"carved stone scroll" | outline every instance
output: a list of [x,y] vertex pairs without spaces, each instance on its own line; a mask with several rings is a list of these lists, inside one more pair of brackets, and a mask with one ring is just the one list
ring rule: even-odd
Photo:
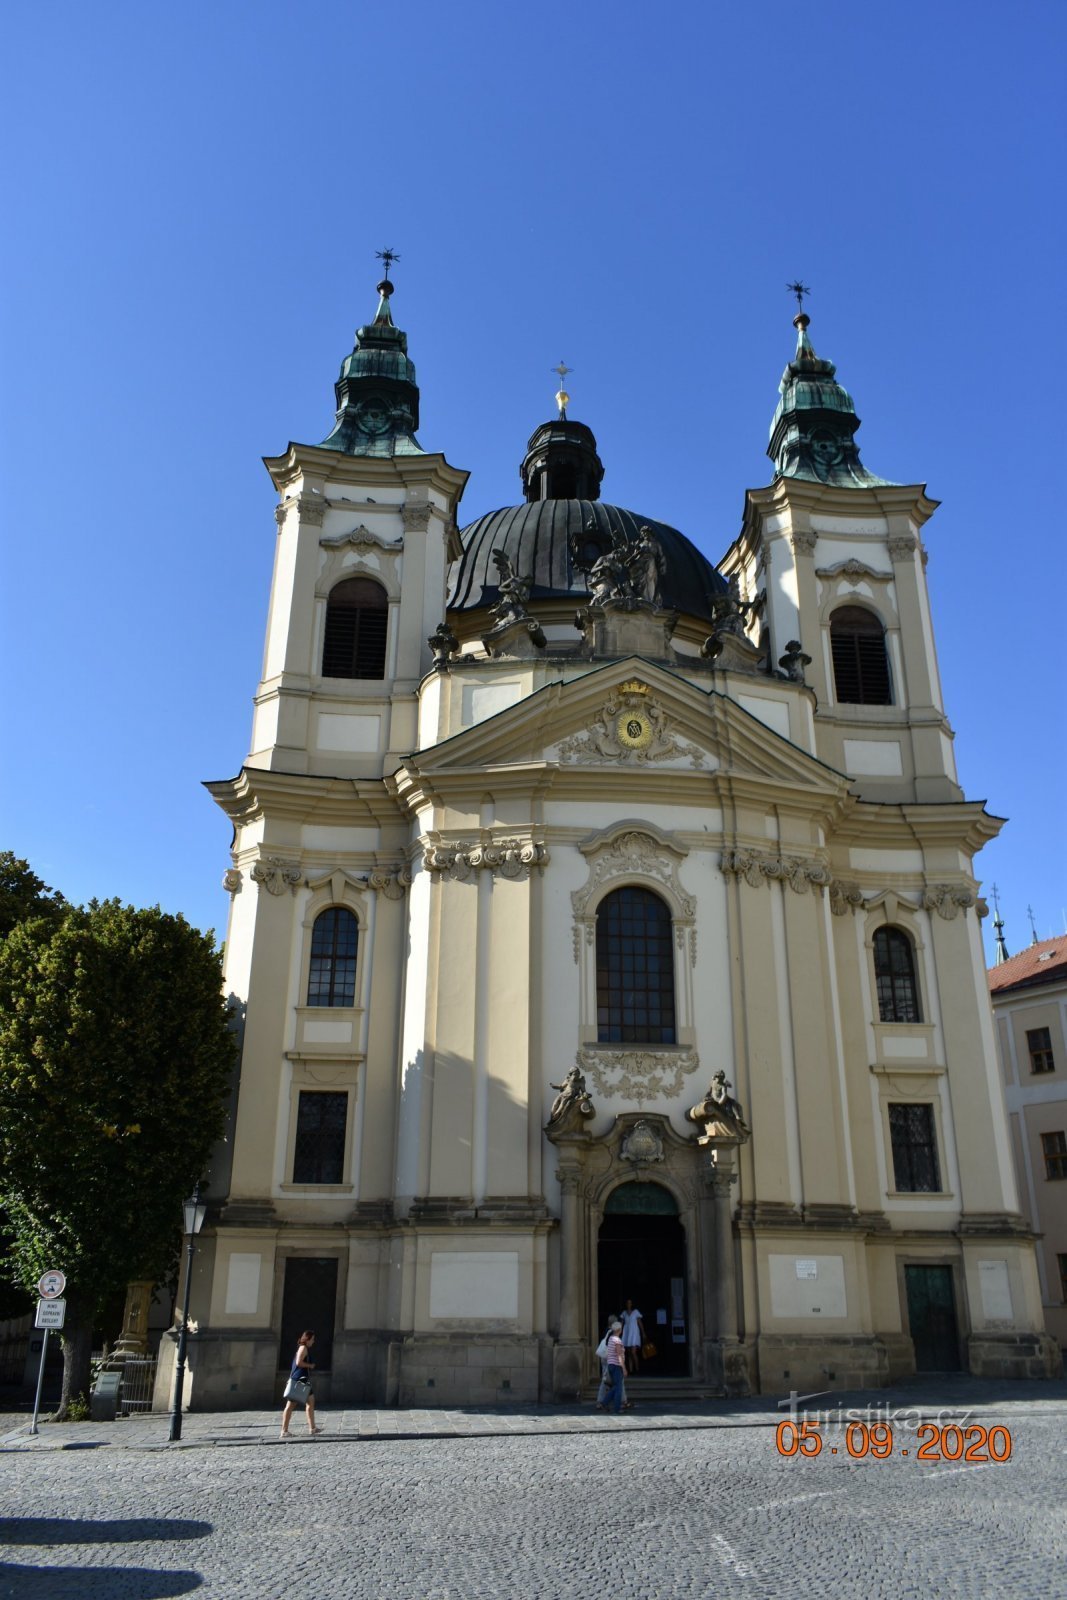
[[280,857],[272,856],[253,863],[249,874],[252,881],[274,896],[282,895],[287,889],[292,890],[302,881],[302,871],[299,865]]
[[647,1101],[661,1097],[673,1098],[682,1091],[685,1078],[696,1070],[700,1062],[694,1048],[650,1049],[620,1049],[606,1046],[590,1045],[579,1049],[577,1059],[579,1066],[587,1072],[600,1094],[632,1100],[642,1107]]

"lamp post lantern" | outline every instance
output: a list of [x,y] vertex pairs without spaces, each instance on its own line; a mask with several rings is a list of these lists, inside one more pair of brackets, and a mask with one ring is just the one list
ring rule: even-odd
[[184,1231],[188,1239],[188,1243],[182,1320],[178,1344],[175,1380],[169,1438],[171,1442],[180,1441],[182,1430],[182,1405],[188,1331],[192,1266],[196,1248],[195,1239],[203,1224],[206,1212],[206,1203],[200,1199],[200,1185],[198,1181],[191,1197],[183,1203]]

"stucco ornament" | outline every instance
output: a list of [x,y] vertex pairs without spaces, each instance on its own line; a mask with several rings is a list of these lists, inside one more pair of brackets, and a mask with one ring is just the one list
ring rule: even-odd
[[397,901],[402,900],[407,889],[412,881],[412,874],[406,865],[398,865],[393,867],[376,868],[368,875],[367,884],[372,891],[380,893],[389,900]]
[[711,1084],[703,1099],[686,1112],[687,1120],[704,1124],[704,1137],[710,1139],[727,1137],[743,1141],[750,1137],[750,1130],[744,1118],[741,1104],[729,1093],[732,1086],[726,1079],[724,1070],[719,1069],[713,1076]]
[[662,1136],[642,1117],[632,1128],[623,1140],[620,1149],[620,1158],[635,1164],[663,1163],[664,1157]]
[[785,882],[795,893],[807,893],[810,887],[820,892],[832,883],[832,873],[826,864],[811,858],[779,856],[750,849],[733,847],[723,851],[720,866],[724,875],[742,876],[752,887],[757,887],[767,880]]
[[595,1110],[587,1089],[586,1080],[578,1065],[572,1067],[562,1082],[549,1084],[558,1091],[550,1110],[548,1126],[554,1130],[562,1131],[568,1126],[580,1127],[583,1120],[595,1116]]
[[829,885],[830,908],[834,916],[845,916],[850,910],[855,911],[864,905],[864,895],[857,885],[833,878]]
[[928,887],[924,892],[922,903],[925,909],[935,911],[944,920],[954,920],[960,911],[968,909],[975,905],[975,896],[971,890],[947,884],[936,884]]
[[250,870],[250,876],[253,881],[272,895],[277,896],[295,888],[302,881],[302,872],[300,866],[281,857],[271,856],[254,863]]
[[240,869],[232,865],[223,875],[221,882],[225,891],[234,896],[241,891],[242,883],[242,875]]
[[534,870],[542,870],[549,860],[548,848],[544,843],[528,838],[493,836],[487,832],[478,843],[435,841],[423,844],[423,861],[428,871],[456,880],[465,881],[483,870],[489,870],[496,876],[515,881],[525,879]]
[[602,1094],[631,1100],[642,1106],[648,1101],[661,1097],[673,1098],[681,1092],[686,1077],[697,1069],[700,1061],[694,1048],[620,1050],[616,1047],[589,1045],[578,1049],[577,1063],[589,1074],[595,1087]]
[[572,907],[576,919],[584,919],[592,899],[599,899],[601,889],[616,877],[653,879],[668,889],[675,901],[676,921],[686,925],[696,917],[696,903],[683,888],[678,877],[678,863],[686,854],[670,842],[638,827],[624,827],[609,838],[601,837],[581,847],[591,860],[589,879],[584,887],[571,893]]
[[688,757],[694,769],[705,765],[706,755],[695,745],[678,739],[673,732],[673,721],[650,692],[649,687],[635,679],[618,687],[604,704],[589,729],[564,739],[557,749],[562,763],[600,764],[606,761],[638,766],[670,759]]

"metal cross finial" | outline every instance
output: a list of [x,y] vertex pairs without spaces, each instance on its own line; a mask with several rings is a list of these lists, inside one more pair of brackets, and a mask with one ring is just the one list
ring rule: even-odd
[[375,252],[376,258],[382,261],[386,277],[388,278],[391,265],[395,261],[400,259],[400,255],[391,248],[387,247],[386,248]]
[[994,882],[991,886],[991,891],[993,899],[996,918],[1000,918],[999,892],[998,887]]
[[550,369],[559,374],[561,389],[564,385],[566,376],[575,369],[568,368],[562,360],[556,368]]
[[1032,906],[1028,905],[1027,912],[1031,927],[1032,933],[1032,943],[1036,945],[1039,941]]
[[570,398],[564,387],[566,377],[573,369],[567,367],[562,358],[559,365],[552,370],[560,376],[560,388],[556,396],[557,404],[561,420],[566,418],[566,408]]
[[806,286],[799,279],[786,285],[789,292],[795,295],[798,303],[798,311],[803,312],[803,297],[811,293],[810,287]]

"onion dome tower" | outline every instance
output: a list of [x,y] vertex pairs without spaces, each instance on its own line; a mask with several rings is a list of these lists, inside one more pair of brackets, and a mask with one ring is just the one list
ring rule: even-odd
[[379,303],[373,322],[356,330],[354,349],[344,360],[335,387],[337,410],[334,428],[320,447],[355,456],[390,457],[425,454],[415,437],[419,416],[419,395],[414,364],[407,355],[407,335],[394,325],[389,306],[394,287],[386,275],[378,285]]
[[792,321],[798,332],[796,351],[779,384],[781,398],[773,416],[767,453],[775,465],[775,477],[799,479],[845,487],[867,487],[883,485],[890,482],[871,473],[862,465],[854,436],[860,424],[851,395],[836,380],[835,363],[817,357],[808,335],[810,318],[802,309]]

